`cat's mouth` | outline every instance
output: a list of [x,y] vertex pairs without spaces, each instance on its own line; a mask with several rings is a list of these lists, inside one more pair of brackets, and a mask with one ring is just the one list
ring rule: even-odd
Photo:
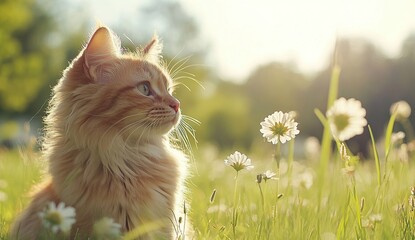
[[150,111],[148,115],[150,121],[153,126],[157,128],[166,128],[166,130],[169,130],[174,127],[179,123],[181,117],[180,110],[174,111],[159,108],[155,108]]
[[170,127],[172,127],[176,126],[179,122],[180,118],[180,111],[176,112],[176,113],[172,115],[171,120],[167,121],[166,124],[171,124],[172,126]]

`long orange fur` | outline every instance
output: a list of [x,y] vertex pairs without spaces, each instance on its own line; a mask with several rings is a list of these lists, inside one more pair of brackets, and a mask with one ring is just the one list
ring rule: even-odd
[[[120,224],[123,232],[130,231],[150,222],[162,222],[162,227],[141,237],[143,239],[174,239],[177,235],[173,224],[181,213],[180,208],[183,204],[183,188],[187,160],[184,154],[170,145],[168,135],[180,119],[179,102],[171,94],[172,80],[165,69],[160,66],[159,61],[160,44],[156,37],[147,47],[137,53],[122,54],[117,39],[107,27],[100,27],[95,32],[87,45],[64,72],[59,82],[54,88],[48,114],[45,120],[45,138],[43,144],[44,157],[49,161],[49,170],[51,177],[33,197],[32,201],[15,222],[12,232],[13,239],[38,239],[42,231],[41,219],[38,214],[45,208],[48,202],[62,202],[76,209],[76,222],[72,227],[71,236],[77,236],[82,239],[91,236],[93,223],[103,217],[113,218],[115,222]],[[151,95],[146,96],[136,87],[144,83],[149,83]]]

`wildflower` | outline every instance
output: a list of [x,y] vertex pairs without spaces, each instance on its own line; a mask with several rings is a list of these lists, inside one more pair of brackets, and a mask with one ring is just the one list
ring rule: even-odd
[[237,151],[235,151],[235,153],[228,156],[226,160],[224,160],[225,165],[233,167],[237,172],[244,169],[249,170],[253,169],[254,167],[251,163],[251,161],[246,155],[241,153]]
[[336,100],[331,108],[327,111],[326,115],[328,119],[333,136],[339,140],[344,141],[349,139],[355,136],[363,133],[363,128],[368,124],[365,118],[366,110],[361,106],[361,102],[352,98],[347,100],[345,98],[341,98]]
[[261,174],[262,175],[262,179],[266,181],[265,182],[268,180],[272,179],[276,179],[275,177],[276,175],[277,174],[269,170],[267,170],[267,171]]
[[69,232],[73,223],[75,223],[75,209],[69,206],[65,208],[65,203],[61,202],[56,206],[56,203],[50,201],[48,205],[42,212],[39,213],[43,226],[50,230],[54,233],[61,231],[65,233]]
[[306,189],[310,189],[313,184],[314,179],[313,175],[310,171],[306,170],[304,172],[300,173],[294,178],[293,179],[292,186],[296,188],[303,187]]
[[369,220],[375,223],[377,222],[381,222],[383,218],[382,215],[383,214],[372,214],[369,216]]
[[402,120],[406,119],[410,116],[411,112],[411,108],[409,104],[405,101],[399,101],[391,105],[390,110],[390,114],[392,114],[396,113],[396,119],[398,120]]
[[315,137],[309,137],[305,140],[304,145],[304,150],[305,154],[308,159],[317,159],[320,153],[320,148],[321,148],[319,140]]
[[393,145],[401,143],[405,137],[405,133],[401,131],[400,131],[396,133],[392,133],[391,138],[391,142]]
[[93,228],[93,232],[94,236],[98,239],[116,239],[120,238],[121,234],[121,225],[117,223],[116,224],[112,218],[105,217],[94,223]]
[[297,127],[298,123],[294,121],[294,114],[290,112],[291,113],[284,113],[279,111],[275,112],[264,119],[265,120],[259,124],[263,127],[259,130],[267,140],[268,142],[272,142],[272,144],[276,144],[279,142],[284,143],[296,137],[294,136],[300,133]]
[[257,174],[256,178],[257,180],[255,181],[259,184],[262,182],[263,178],[263,174]]
[[362,227],[367,228],[369,228],[374,229],[377,223],[381,222],[383,219],[382,214],[371,214],[368,218],[364,219],[362,219]]

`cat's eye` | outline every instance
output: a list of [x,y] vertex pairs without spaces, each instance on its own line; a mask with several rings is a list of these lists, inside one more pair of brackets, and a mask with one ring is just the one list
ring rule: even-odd
[[138,91],[144,95],[145,96],[150,96],[151,94],[150,84],[147,82],[142,82],[144,83],[140,83],[137,87]]

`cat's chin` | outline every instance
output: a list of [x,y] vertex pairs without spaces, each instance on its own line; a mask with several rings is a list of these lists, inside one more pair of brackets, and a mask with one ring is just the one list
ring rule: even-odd
[[180,117],[178,113],[173,119],[164,123],[157,127],[156,128],[155,130],[162,134],[166,134],[173,130],[179,123],[180,121]]

